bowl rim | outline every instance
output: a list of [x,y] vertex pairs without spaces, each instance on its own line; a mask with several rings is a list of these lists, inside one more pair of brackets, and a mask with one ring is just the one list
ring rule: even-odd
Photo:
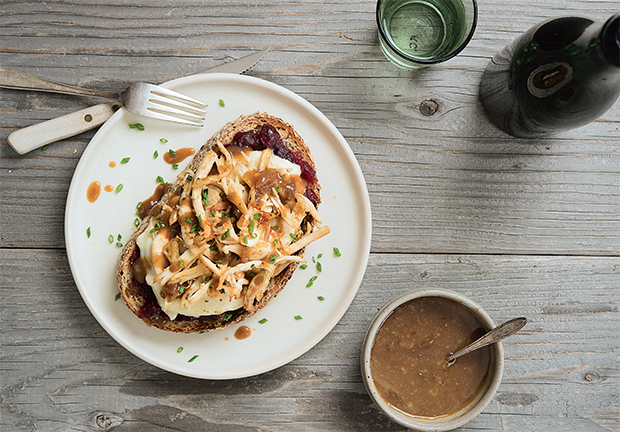
[[425,432],[439,432],[451,430],[466,424],[482,412],[492,400],[502,379],[504,358],[502,341],[497,342],[490,346],[494,349],[492,375],[488,380],[487,388],[475,404],[449,416],[435,420],[423,420],[407,415],[400,411],[389,406],[378,393],[373,381],[370,369],[370,353],[378,330],[385,321],[397,307],[411,300],[422,297],[440,297],[453,300],[469,309],[485,327],[489,330],[495,327],[495,323],[482,307],[472,300],[457,292],[444,289],[437,288],[433,289],[418,289],[410,291],[389,301],[382,308],[375,316],[368,327],[363,343],[360,357],[362,377],[368,393],[377,407],[392,420],[404,427]]

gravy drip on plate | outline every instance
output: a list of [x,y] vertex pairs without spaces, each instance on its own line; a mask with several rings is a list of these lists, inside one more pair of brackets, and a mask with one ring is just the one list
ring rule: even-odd
[[241,340],[248,338],[251,334],[252,333],[251,329],[247,326],[241,326],[235,331],[234,336],[236,339]]
[[170,164],[177,164],[181,162],[187,158],[195,154],[195,148],[183,147],[185,148],[180,148],[175,151],[174,150],[170,150],[163,155],[164,161]]
[[97,200],[99,196],[101,191],[101,187],[100,182],[96,181],[92,181],[89,185],[87,189],[86,195],[89,202],[93,203]]
[[473,402],[486,385],[490,361],[490,347],[484,347],[462,357],[449,367],[446,357],[479,338],[485,331],[470,311],[452,300],[438,297],[422,297],[410,301],[396,308],[379,329],[370,356],[372,375],[379,394],[392,407],[413,417],[436,418],[457,412]]

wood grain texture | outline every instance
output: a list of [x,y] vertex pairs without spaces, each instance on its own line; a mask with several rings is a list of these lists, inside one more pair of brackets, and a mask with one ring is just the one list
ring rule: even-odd
[[369,189],[373,220],[373,238],[369,265],[359,293],[343,319],[321,343],[294,362],[263,375],[238,380],[206,381],[176,376],[141,361],[115,342],[97,323],[82,300],[71,276],[64,247],[64,210],[72,174],[94,130],[19,157],[6,141],[13,130],[99,103],[97,99],[0,89],[0,344],[0,431],[398,431],[403,430],[378,412],[365,392],[359,370],[359,351],[367,325],[387,299],[416,288],[449,288],[473,298],[499,323],[520,314],[530,319],[526,329],[505,341],[506,366],[499,392],[489,407],[460,431],[620,432],[620,102],[592,124],[547,139],[521,140],[506,136],[488,122],[477,99],[479,78],[491,56],[532,25],[546,18],[571,14],[605,20],[619,9],[616,1],[479,0],[479,21],[474,38],[460,55],[442,65],[410,73],[388,63],[377,44],[374,0],[322,0],[287,2],[264,0],[135,0],[54,0],[50,1],[4,0],[0,2],[0,65],[56,81],[103,90],[121,90],[134,81],[160,82],[202,70],[267,47],[271,50],[250,74],[291,89],[321,110],[341,131],[359,161]]
[[259,376],[237,380],[208,381],[185,378],[157,369],[130,354],[103,331],[84,305],[73,283],[63,251],[25,251],[1,250],[0,257],[6,270],[0,277],[0,295],[11,308],[10,317],[3,314],[2,353],[0,360],[2,371],[2,425],[10,430],[89,430],[100,414],[118,423],[118,431],[151,430],[163,431],[226,430],[358,430],[402,430],[380,414],[364,391],[359,368],[359,352],[366,326],[387,299],[414,289],[448,288],[468,296],[485,308],[497,323],[519,315],[528,316],[529,322],[523,330],[505,341],[505,376],[495,399],[482,415],[461,430],[508,431],[535,431],[560,430],[618,431],[620,369],[617,350],[620,343],[620,322],[618,318],[620,260],[616,258],[462,255],[373,254],[358,296],[336,328],[312,350],[288,365]]

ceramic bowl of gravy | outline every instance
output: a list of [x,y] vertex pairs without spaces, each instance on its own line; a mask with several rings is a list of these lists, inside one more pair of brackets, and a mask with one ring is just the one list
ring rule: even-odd
[[476,417],[491,401],[500,383],[503,370],[503,348],[500,341],[459,358],[449,365],[445,357],[469,344],[495,326],[493,320],[480,306],[461,294],[446,290],[434,289],[412,291],[391,301],[382,308],[370,324],[361,351],[361,370],[366,389],[377,407],[393,421],[410,429],[422,431],[448,431],[461,426]]

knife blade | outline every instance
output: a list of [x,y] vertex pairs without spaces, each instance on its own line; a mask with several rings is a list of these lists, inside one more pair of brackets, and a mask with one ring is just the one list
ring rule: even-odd
[[[85,109],[17,130],[8,136],[8,141],[12,148],[19,154],[23,154],[57,141],[80,134],[101,125],[121,107],[119,103],[109,102],[90,107]],[[208,69],[197,74],[210,73],[244,73],[261,60],[268,51],[267,49]]]

